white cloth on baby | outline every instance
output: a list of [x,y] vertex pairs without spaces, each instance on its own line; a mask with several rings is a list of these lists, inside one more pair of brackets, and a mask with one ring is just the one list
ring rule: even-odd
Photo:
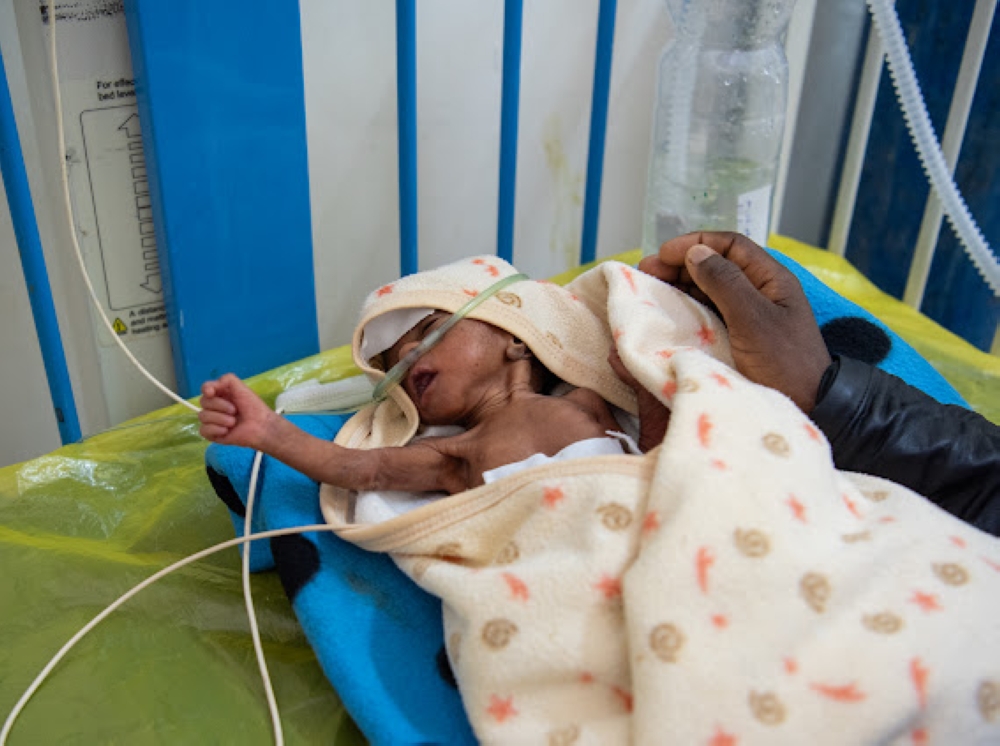
[[[488,484],[526,469],[548,463],[592,456],[641,453],[634,439],[639,433],[636,419],[617,407],[612,406],[613,413],[625,432],[608,431],[607,436],[589,439],[573,443],[551,457],[537,453],[524,460],[498,467],[483,474],[484,482]],[[369,491],[357,493],[354,502],[353,519],[355,523],[380,523],[445,497],[447,493],[418,493],[399,491]],[[360,346],[360,354],[363,360],[369,360],[390,348],[405,334],[435,309],[426,307],[395,309],[372,319],[365,325]],[[446,437],[456,435],[464,431],[461,427],[431,427],[423,430],[412,442],[429,437]],[[561,382],[549,394],[559,396],[576,388]]]
[[367,491],[357,493],[354,508],[354,522],[365,524],[382,522],[433,502],[448,495],[444,493],[418,493],[399,491]]
[[483,473],[484,484],[489,484],[529,468],[553,462],[594,456],[632,454],[640,454],[641,452],[633,439],[628,435],[621,432],[607,431],[607,437],[597,437],[578,441],[567,446],[551,457],[541,453],[537,453],[523,460],[498,467]]
[[424,307],[422,308],[408,308],[393,310],[371,320],[365,326],[360,348],[361,354],[364,360],[370,360],[377,355],[392,347],[398,340],[424,318],[434,312],[434,309]]
[[[575,442],[564,448],[553,456],[537,453],[523,460],[501,466],[483,473],[485,485],[527,469],[549,463],[593,456],[631,454],[642,454],[632,437],[623,432],[607,431],[607,437],[596,437]],[[447,493],[418,493],[398,491],[369,491],[357,493],[354,505],[354,523],[379,523],[403,514],[447,496]],[[417,440],[428,437],[443,437],[461,432],[462,428],[450,428],[440,427],[427,429]]]
[[[629,433],[608,431],[609,437],[592,438],[571,444],[552,457],[537,453],[524,460],[502,466],[484,473],[484,482],[488,484],[525,469],[547,463],[591,456],[640,452],[631,433],[637,434],[637,422],[625,412],[613,406],[618,423]],[[365,325],[360,347],[361,358],[369,360],[390,348],[406,333],[435,310],[426,307],[394,309],[371,320]],[[353,517],[355,523],[379,523],[440,499],[446,493],[418,493],[399,491],[369,491],[356,494]],[[458,427],[432,427],[424,430],[413,442],[428,437],[448,437],[464,431]],[[550,392],[554,395],[562,395],[575,387],[563,383]]]

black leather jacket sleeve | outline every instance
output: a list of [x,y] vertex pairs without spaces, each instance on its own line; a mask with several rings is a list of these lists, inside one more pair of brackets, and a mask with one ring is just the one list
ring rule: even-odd
[[955,405],[944,405],[892,375],[867,364],[841,356],[828,369],[820,385],[817,405],[809,415],[830,441],[836,468],[887,478],[920,493],[945,510],[988,533],[1000,536],[1000,429],[978,414]]

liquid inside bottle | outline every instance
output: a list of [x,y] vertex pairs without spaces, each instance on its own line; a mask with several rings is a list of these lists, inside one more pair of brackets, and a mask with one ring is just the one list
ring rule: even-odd
[[665,240],[695,230],[729,230],[742,232],[758,243],[766,244],[771,203],[785,119],[787,76],[783,37],[794,0],[670,0],[678,35],[661,57],[643,228],[643,253],[653,253]]

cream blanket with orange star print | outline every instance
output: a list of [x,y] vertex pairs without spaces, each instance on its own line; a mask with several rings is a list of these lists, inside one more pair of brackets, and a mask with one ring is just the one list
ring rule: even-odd
[[[607,262],[563,289],[531,281],[512,285],[506,297],[485,301],[475,316],[515,332],[555,372],[575,385],[591,387],[622,408],[635,409],[604,360],[613,337],[629,370],[673,410],[663,445],[644,456],[606,456],[542,465],[371,526],[351,522],[351,494],[323,486],[323,512],[341,536],[371,551],[388,552],[417,583],[443,600],[447,649],[476,736],[486,743],[611,744],[1000,743],[1000,548],[997,541],[942,512],[917,495],[884,480],[835,471],[826,440],[787,398],[746,381],[730,367],[725,331],[713,316],[682,294],[624,265]],[[401,280],[368,301],[354,344],[357,352],[365,321],[391,309],[423,305],[451,310],[513,269],[495,258],[482,258]],[[417,429],[413,405],[398,388],[391,399],[354,417],[337,441],[357,447],[405,444]],[[376,379],[377,366],[357,360]]]

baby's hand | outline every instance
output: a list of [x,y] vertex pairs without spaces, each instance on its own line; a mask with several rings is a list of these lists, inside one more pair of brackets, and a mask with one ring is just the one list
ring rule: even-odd
[[278,416],[247,386],[235,375],[227,374],[217,380],[204,383],[202,387],[201,410],[198,417],[201,423],[200,434],[206,439],[220,444],[244,446],[260,450],[263,446],[272,423]]
[[608,357],[608,362],[618,377],[638,394],[643,388],[624,364],[619,355],[616,345],[612,342]]
[[612,344],[607,361],[621,380],[632,388],[636,392],[638,407],[638,414],[640,422],[640,436],[638,442],[640,450],[645,453],[660,444],[664,438],[670,421],[670,412],[657,397],[639,383],[622,361],[615,345]]

